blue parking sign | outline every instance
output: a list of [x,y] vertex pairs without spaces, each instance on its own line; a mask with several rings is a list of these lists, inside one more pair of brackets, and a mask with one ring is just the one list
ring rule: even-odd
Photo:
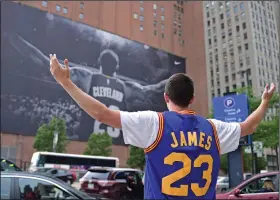
[[[241,122],[245,120],[248,116],[249,115],[249,111],[248,98],[246,94],[237,94],[239,95],[233,94],[235,95],[229,95],[221,97],[217,97],[213,98],[213,102],[214,118],[225,122]],[[251,143],[251,136],[247,136],[246,138],[242,138],[240,142],[240,145],[250,145]]]

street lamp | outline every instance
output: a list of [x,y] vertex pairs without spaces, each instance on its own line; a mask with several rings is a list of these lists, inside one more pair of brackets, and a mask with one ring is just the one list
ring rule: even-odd
[[[257,170],[256,169],[256,160],[254,150],[253,141],[252,139],[250,147],[251,151],[251,155],[252,159],[251,161],[252,169],[252,174],[255,174]],[[251,84],[249,84],[249,75],[250,69],[244,69],[246,70],[242,70],[236,73],[239,74],[246,74],[246,78],[247,90],[247,94],[249,94],[248,86],[251,86]]]

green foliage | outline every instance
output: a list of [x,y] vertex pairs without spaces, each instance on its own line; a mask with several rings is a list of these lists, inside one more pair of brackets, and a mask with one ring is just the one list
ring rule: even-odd
[[278,134],[279,128],[279,118],[280,117],[276,116],[271,119],[273,120],[267,121],[263,121],[257,129],[256,133],[253,136],[254,140],[262,141],[264,145],[264,147],[269,147],[275,149],[279,146]]
[[89,138],[87,146],[85,150],[84,155],[88,155],[103,156],[110,156],[112,151],[111,147],[112,143],[112,139],[106,132],[104,133],[92,133],[90,137]]
[[64,120],[53,117],[49,123],[41,125],[37,131],[37,132],[33,146],[37,151],[44,151],[53,152],[53,145],[54,133],[58,131],[58,140],[56,148],[56,152],[60,153],[65,152],[67,144],[69,143],[69,141],[66,134],[66,125]]
[[132,146],[130,148],[130,155],[128,160],[127,163],[130,167],[135,168],[140,168],[142,170],[144,169],[145,163],[145,157],[144,150],[140,148]]
[[[243,153],[243,166],[244,172],[248,172],[252,171],[252,155],[250,154],[244,153],[244,150]],[[227,155],[225,154],[221,156],[221,167],[220,167],[227,175],[228,171],[228,162]],[[267,166],[267,164],[266,160],[262,157],[261,158],[257,158],[257,173],[258,173],[262,170]]]

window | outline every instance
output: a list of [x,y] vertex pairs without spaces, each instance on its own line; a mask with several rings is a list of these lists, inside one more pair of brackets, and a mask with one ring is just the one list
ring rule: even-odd
[[59,11],[61,10],[61,6],[60,5],[56,5],[56,11],[60,12]]
[[236,6],[234,6],[234,13],[236,14],[238,11],[238,7]]
[[20,195],[22,200],[26,199],[30,199],[30,197],[36,199],[41,199],[41,195],[42,196],[46,199],[52,199],[56,197],[60,199],[71,199],[75,198],[75,197],[68,193],[62,190],[58,187],[46,181],[29,178],[18,178],[19,183]]
[[241,53],[242,51],[242,50],[241,46],[238,46],[238,53]]
[[156,13],[154,11],[153,16],[155,19],[156,17]]
[[221,29],[224,29],[224,23],[221,24]]
[[165,26],[164,28],[164,24],[161,24],[161,29],[164,30]]
[[133,14],[134,19],[138,19],[138,14],[136,13]]
[[246,43],[245,46],[245,50],[248,50],[249,48],[248,43]]
[[68,10],[65,6],[63,9],[63,13],[66,14],[68,13]]
[[164,7],[161,7],[161,12],[164,13]]
[[212,21],[214,25],[215,23],[215,18],[212,18]]
[[208,26],[210,26],[210,20],[208,20],[207,23]]
[[80,19],[84,19],[84,14],[82,13],[80,13],[79,16]]
[[144,16],[140,15],[139,19],[141,20],[139,21],[144,21]]
[[236,78],[236,74],[232,74],[232,80],[234,81]]
[[220,19],[223,20],[224,19],[224,15],[222,14],[220,14]]
[[144,10],[144,8],[142,7],[140,7],[140,12],[143,12]]
[[241,3],[240,4],[240,10],[244,10],[244,2],[243,2]]
[[164,40],[164,33],[161,33],[161,36]]
[[153,9],[157,9],[157,5],[155,4],[153,4]]
[[157,30],[154,30],[154,34],[156,37],[157,33]]
[[208,11],[207,13],[207,17],[210,17],[210,15]]
[[248,57],[246,57],[246,64],[247,66],[250,65],[250,58]]
[[141,31],[145,30],[144,29],[143,25],[140,25],[140,29],[139,27],[140,31]]
[[236,31],[239,32],[240,28],[239,26],[240,25],[236,26]]
[[244,40],[248,39],[247,38],[247,33],[242,34],[244,35]]
[[[277,188],[277,183],[276,175],[272,176],[268,176],[259,178],[254,180],[250,182],[242,188],[241,189],[241,194],[249,194],[255,192],[259,193],[264,192],[275,192],[275,189],[273,189],[274,188]],[[267,185],[268,185],[272,187],[272,189],[273,190],[265,190],[266,186]],[[244,198],[246,198],[245,195]],[[277,189],[276,190],[277,192]]]
[[228,85],[226,88],[226,92],[228,93],[230,91]]
[[241,84],[242,87],[245,87],[245,83],[243,81]]
[[11,196],[10,192],[11,194],[10,188],[11,190],[11,178],[1,177],[1,199],[11,199],[10,194]]
[[80,9],[84,9],[84,3],[82,2],[80,2]]
[[237,88],[236,84],[233,84],[233,89],[235,90]]
[[243,29],[246,29],[246,24],[245,21],[242,25]]
[[42,1],[42,5],[43,7],[47,7],[47,1]]
[[181,46],[185,45],[184,44],[184,40],[179,40]]
[[225,76],[225,82],[227,83],[229,81],[229,77],[227,76]]
[[163,22],[164,20],[164,16],[162,14],[161,19]]

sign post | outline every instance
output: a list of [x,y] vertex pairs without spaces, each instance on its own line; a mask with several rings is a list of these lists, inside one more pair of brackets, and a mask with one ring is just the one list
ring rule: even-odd
[[[248,100],[247,95],[243,94],[231,94],[221,97],[214,97],[213,102],[214,118],[226,122],[241,122],[245,120],[249,115],[249,111]],[[240,139],[239,145],[238,149],[233,152],[228,153],[228,163],[229,183],[229,187],[233,187],[236,186],[243,181],[243,177],[242,154],[242,150],[240,146],[244,146],[251,145],[252,139],[251,141],[251,136],[247,136]]]

